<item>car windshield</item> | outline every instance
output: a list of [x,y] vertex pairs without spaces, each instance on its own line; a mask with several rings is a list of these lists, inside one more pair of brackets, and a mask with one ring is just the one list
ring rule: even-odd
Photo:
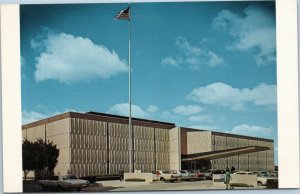
[[170,171],[162,171],[162,173],[166,174],[170,174]]
[[268,173],[266,172],[262,172],[261,171],[260,176],[268,176]]
[[180,173],[186,173],[186,171],[182,170],[181,169]]

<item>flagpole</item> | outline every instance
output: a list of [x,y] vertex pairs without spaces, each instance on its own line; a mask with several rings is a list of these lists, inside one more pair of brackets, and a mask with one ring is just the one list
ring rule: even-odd
[[[128,38],[129,36],[128,51],[129,67],[128,71],[129,75],[128,85],[129,83],[129,91],[128,93],[129,97],[128,101],[129,99],[129,173],[132,173],[133,171],[132,166],[133,168],[132,162],[133,164],[133,139],[132,134],[133,130],[132,128],[131,107],[132,103],[131,105],[131,9],[130,7],[129,16],[129,29]],[[130,6],[130,3],[127,4]]]

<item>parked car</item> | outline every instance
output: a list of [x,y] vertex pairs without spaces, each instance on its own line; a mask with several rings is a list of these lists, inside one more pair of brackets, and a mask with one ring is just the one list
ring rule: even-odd
[[253,175],[254,173],[253,172],[245,171],[239,171],[232,174],[245,175]]
[[189,181],[196,180],[197,179],[197,175],[190,171],[186,170],[181,170],[179,171],[181,175],[181,179],[184,180],[191,180]]
[[192,172],[197,176],[195,177],[199,180],[206,180],[205,173],[204,173],[199,170],[195,170],[193,171]]
[[168,181],[172,182],[176,181],[180,181],[181,179],[181,177],[176,170],[155,170],[157,171],[152,171],[153,176],[154,180]]
[[87,187],[89,186],[90,182],[86,180],[79,179],[74,175],[66,175],[62,176],[54,176],[48,180],[39,180],[38,183],[40,185],[44,188],[42,189],[57,189],[58,191],[69,190],[75,190],[80,191],[82,188]]
[[213,171],[215,170],[211,169],[209,169],[205,171],[204,174],[205,179],[210,180],[214,179],[213,178]]
[[265,186],[267,185],[267,181],[269,180],[273,180],[277,178],[272,174],[266,171],[255,171],[257,172],[252,172],[257,175],[257,184],[260,186]]

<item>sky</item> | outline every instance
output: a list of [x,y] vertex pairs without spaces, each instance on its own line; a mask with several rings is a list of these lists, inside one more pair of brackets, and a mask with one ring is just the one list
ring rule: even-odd
[[[136,117],[171,122],[181,126],[274,139],[275,143],[275,161],[277,165],[277,125],[276,80],[276,40],[275,1],[259,2],[229,2],[141,3],[131,3],[131,30],[132,114]],[[94,111],[128,116],[128,43],[129,21],[121,20],[113,20],[116,14],[129,5],[123,3],[105,4],[20,5],[21,42],[22,117],[24,124],[69,111],[85,112]]]

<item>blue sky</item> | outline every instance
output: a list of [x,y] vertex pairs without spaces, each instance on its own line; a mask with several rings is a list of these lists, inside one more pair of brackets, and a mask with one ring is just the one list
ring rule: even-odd
[[[132,91],[133,115],[137,117],[173,122],[180,126],[190,127],[262,137],[274,139],[277,147],[276,75],[275,14],[275,3],[271,1],[265,2],[250,2],[211,2],[177,3],[135,3],[131,5],[132,45]],[[114,16],[121,10],[126,8],[128,4],[70,4],[68,5],[21,5],[21,11],[22,115],[23,124],[68,111],[96,111],[124,115],[128,115],[128,21],[114,20]]]

